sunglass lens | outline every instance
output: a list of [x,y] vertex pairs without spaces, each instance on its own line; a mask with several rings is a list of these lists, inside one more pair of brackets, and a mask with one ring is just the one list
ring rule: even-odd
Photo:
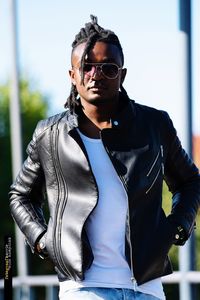
[[108,64],[110,63],[106,64],[103,64],[102,67],[102,71],[105,76],[112,79],[112,78],[116,78],[118,74],[118,67],[116,65],[112,64]]
[[91,64],[84,64],[83,72],[86,74],[87,73],[91,72],[91,71],[93,67],[93,65]]

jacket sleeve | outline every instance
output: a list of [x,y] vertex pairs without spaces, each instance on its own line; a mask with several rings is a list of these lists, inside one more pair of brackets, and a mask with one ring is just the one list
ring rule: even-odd
[[172,210],[169,219],[173,224],[180,225],[184,228],[186,235],[186,239],[188,239],[192,232],[194,227],[196,215],[200,204],[200,177],[198,169],[185,151],[182,146],[172,122],[167,114],[166,118],[167,122],[166,130],[164,134],[166,143],[165,149],[168,149],[166,154],[164,167],[165,179],[170,191],[172,192]]
[[33,253],[35,250],[36,241],[46,232],[47,226],[43,214],[42,206],[45,198],[44,181],[44,176],[42,168],[40,163],[38,154],[37,149],[37,145],[36,130],[32,140],[29,144],[27,148],[27,152],[28,156],[23,165],[15,181],[12,185],[9,192],[11,213],[15,221],[24,235],[27,242],[30,246]]

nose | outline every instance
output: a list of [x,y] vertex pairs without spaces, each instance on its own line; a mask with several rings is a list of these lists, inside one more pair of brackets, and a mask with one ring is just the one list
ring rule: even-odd
[[101,66],[95,65],[97,66],[93,66],[91,74],[91,76],[93,79],[97,79],[102,76],[102,73]]

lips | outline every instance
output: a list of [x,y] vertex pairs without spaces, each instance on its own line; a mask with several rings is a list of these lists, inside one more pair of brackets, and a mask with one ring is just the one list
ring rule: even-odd
[[103,85],[97,84],[93,85],[92,85],[87,88],[90,90],[97,91],[101,90],[105,90],[107,88]]

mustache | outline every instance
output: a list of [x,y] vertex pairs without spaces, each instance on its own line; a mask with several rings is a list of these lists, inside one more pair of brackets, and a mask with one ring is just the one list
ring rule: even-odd
[[93,83],[89,85],[88,84],[88,89],[95,88],[106,88],[105,84],[104,84],[101,82],[95,82]]

